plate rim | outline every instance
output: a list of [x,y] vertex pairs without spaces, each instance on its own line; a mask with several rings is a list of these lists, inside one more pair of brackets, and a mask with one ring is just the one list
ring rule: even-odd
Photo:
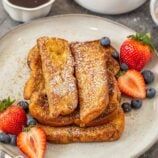
[[119,26],[127,30],[134,32],[137,32],[134,29],[130,28],[127,26],[108,18],[103,18],[105,17],[95,15],[87,14],[81,14],[76,13],[74,14],[64,14],[54,15],[50,16],[37,19],[24,23],[18,25],[11,28],[10,30],[0,37],[0,42],[10,34],[15,32],[21,29],[23,29],[28,26],[34,24],[44,21],[45,21],[56,18],[65,17],[70,17],[75,16],[73,17],[77,16],[88,17],[96,19],[98,19],[114,24]]
[[[76,16],[93,18],[97,20],[97,19],[108,22],[123,28],[130,31],[135,32],[137,32],[133,29],[132,29],[129,27],[120,23],[116,22],[115,21],[108,18],[105,18],[100,16],[88,14],[81,14],[75,13],[77,14],[63,14],[50,16],[42,18],[27,22],[27,23],[20,24],[14,27],[10,30],[0,37],[0,42],[1,44],[2,40],[6,40],[4,39],[11,34],[18,31],[22,29],[25,29],[25,27],[30,26],[30,25],[42,22],[56,18],[67,17],[74,17]],[[139,152],[135,153],[133,154],[136,154],[131,156],[137,157],[140,156],[152,147],[158,140],[158,134],[154,136],[156,137],[152,139],[150,143],[145,146],[143,146]],[[129,154],[129,156],[127,155],[129,158],[130,156]],[[1,143],[0,145],[1,147]]]

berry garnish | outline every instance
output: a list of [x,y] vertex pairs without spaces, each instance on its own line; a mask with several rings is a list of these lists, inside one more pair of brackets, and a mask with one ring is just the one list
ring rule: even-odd
[[29,105],[27,101],[22,101],[24,100],[20,101],[19,100],[18,105],[21,106],[25,111],[26,113],[28,110]]
[[18,135],[22,130],[23,126],[27,125],[26,124],[27,119],[24,109],[19,106],[12,104],[15,102],[10,100],[12,99],[9,98],[8,99],[2,100],[0,103],[0,121],[1,119],[0,126],[0,130],[4,131],[3,132],[15,135]]
[[124,63],[121,63],[120,65],[120,69],[123,71],[127,71],[128,69],[128,65]]
[[122,104],[122,108],[125,113],[127,113],[131,111],[132,109],[131,104],[127,102],[126,102]]
[[137,109],[141,108],[142,104],[142,100],[136,99],[131,101],[131,106],[133,109]]
[[145,87],[145,83],[143,77],[141,73],[135,70],[128,70],[128,71],[121,75],[118,79],[118,85],[120,89],[120,91],[128,96],[135,98],[144,99],[146,95]]
[[139,71],[143,69],[146,64],[151,60],[153,52],[154,52],[154,48],[152,42],[151,43],[151,38],[148,34],[136,33],[136,35],[133,35],[129,36],[127,40],[125,40],[121,46],[120,51],[120,57],[121,63],[126,63],[130,69],[134,69]]
[[156,93],[156,90],[153,88],[149,88],[146,90],[146,94],[147,98],[151,98],[155,97]]
[[11,145],[16,146],[17,142],[17,137],[18,136],[14,135],[9,134],[10,138],[10,143]]
[[33,117],[29,116],[28,115],[27,122],[27,126],[33,125],[32,126],[37,124],[37,122]]
[[101,45],[104,46],[110,46],[111,42],[109,38],[107,37],[103,37],[100,41]]
[[7,134],[3,132],[1,133],[0,134],[0,142],[7,144],[9,144],[11,139],[10,140],[10,136]]
[[115,49],[112,53],[112,57],[117,60],[119,60],[119,54]]
[[148,70],[144,70],[142,73],[143,76],[146,84],[149,84],[153,82],[155,78],[154,73],[152,71]]
[[33,128],[27,128],[22,132],[18,135],[17,140],[17,145],[22,152],[28,156],[26,157],[33,158],[44,158],[44,154],[46,149],[46,136],[44,131],[40,128],[36,127],[31,127]]

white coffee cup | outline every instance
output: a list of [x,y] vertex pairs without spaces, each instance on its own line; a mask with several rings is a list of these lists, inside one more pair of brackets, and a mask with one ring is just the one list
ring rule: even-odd
[[86,8],[92,11],[105,14],[120,14],[128,12],[133,10],[137,8],[143,4],[146,0],[75,0],[77,3]]

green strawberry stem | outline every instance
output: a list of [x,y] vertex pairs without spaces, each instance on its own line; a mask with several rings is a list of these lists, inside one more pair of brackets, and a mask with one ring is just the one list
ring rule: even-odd
[[126,73],[126,71],[119,71],[116,75],[117,79],[118,78]]
[[152,41],[150,33],[135,33],[137,34],[128,36],[128,38],[136,40],[142,42],[143,44],[148,45],[153,51],[155,48]]
[[32,128],[36,125],[31,125],[27,127],[25,127],[23,128],[23,132],[29,132],[31,128]]
[[15,100],[11,100],[9,96],[7,99],[4,99],[0,101],[0,112],[4,111],[6,109],[10,106],[15,102]]

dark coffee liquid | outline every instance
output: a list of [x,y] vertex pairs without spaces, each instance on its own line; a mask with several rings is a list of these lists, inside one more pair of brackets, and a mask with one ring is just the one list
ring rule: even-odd
[[15,5],[23,7],[32,8],[37,7],[43,4],[48,2],[49,1],[51,0],[10,0],[8,1]]

